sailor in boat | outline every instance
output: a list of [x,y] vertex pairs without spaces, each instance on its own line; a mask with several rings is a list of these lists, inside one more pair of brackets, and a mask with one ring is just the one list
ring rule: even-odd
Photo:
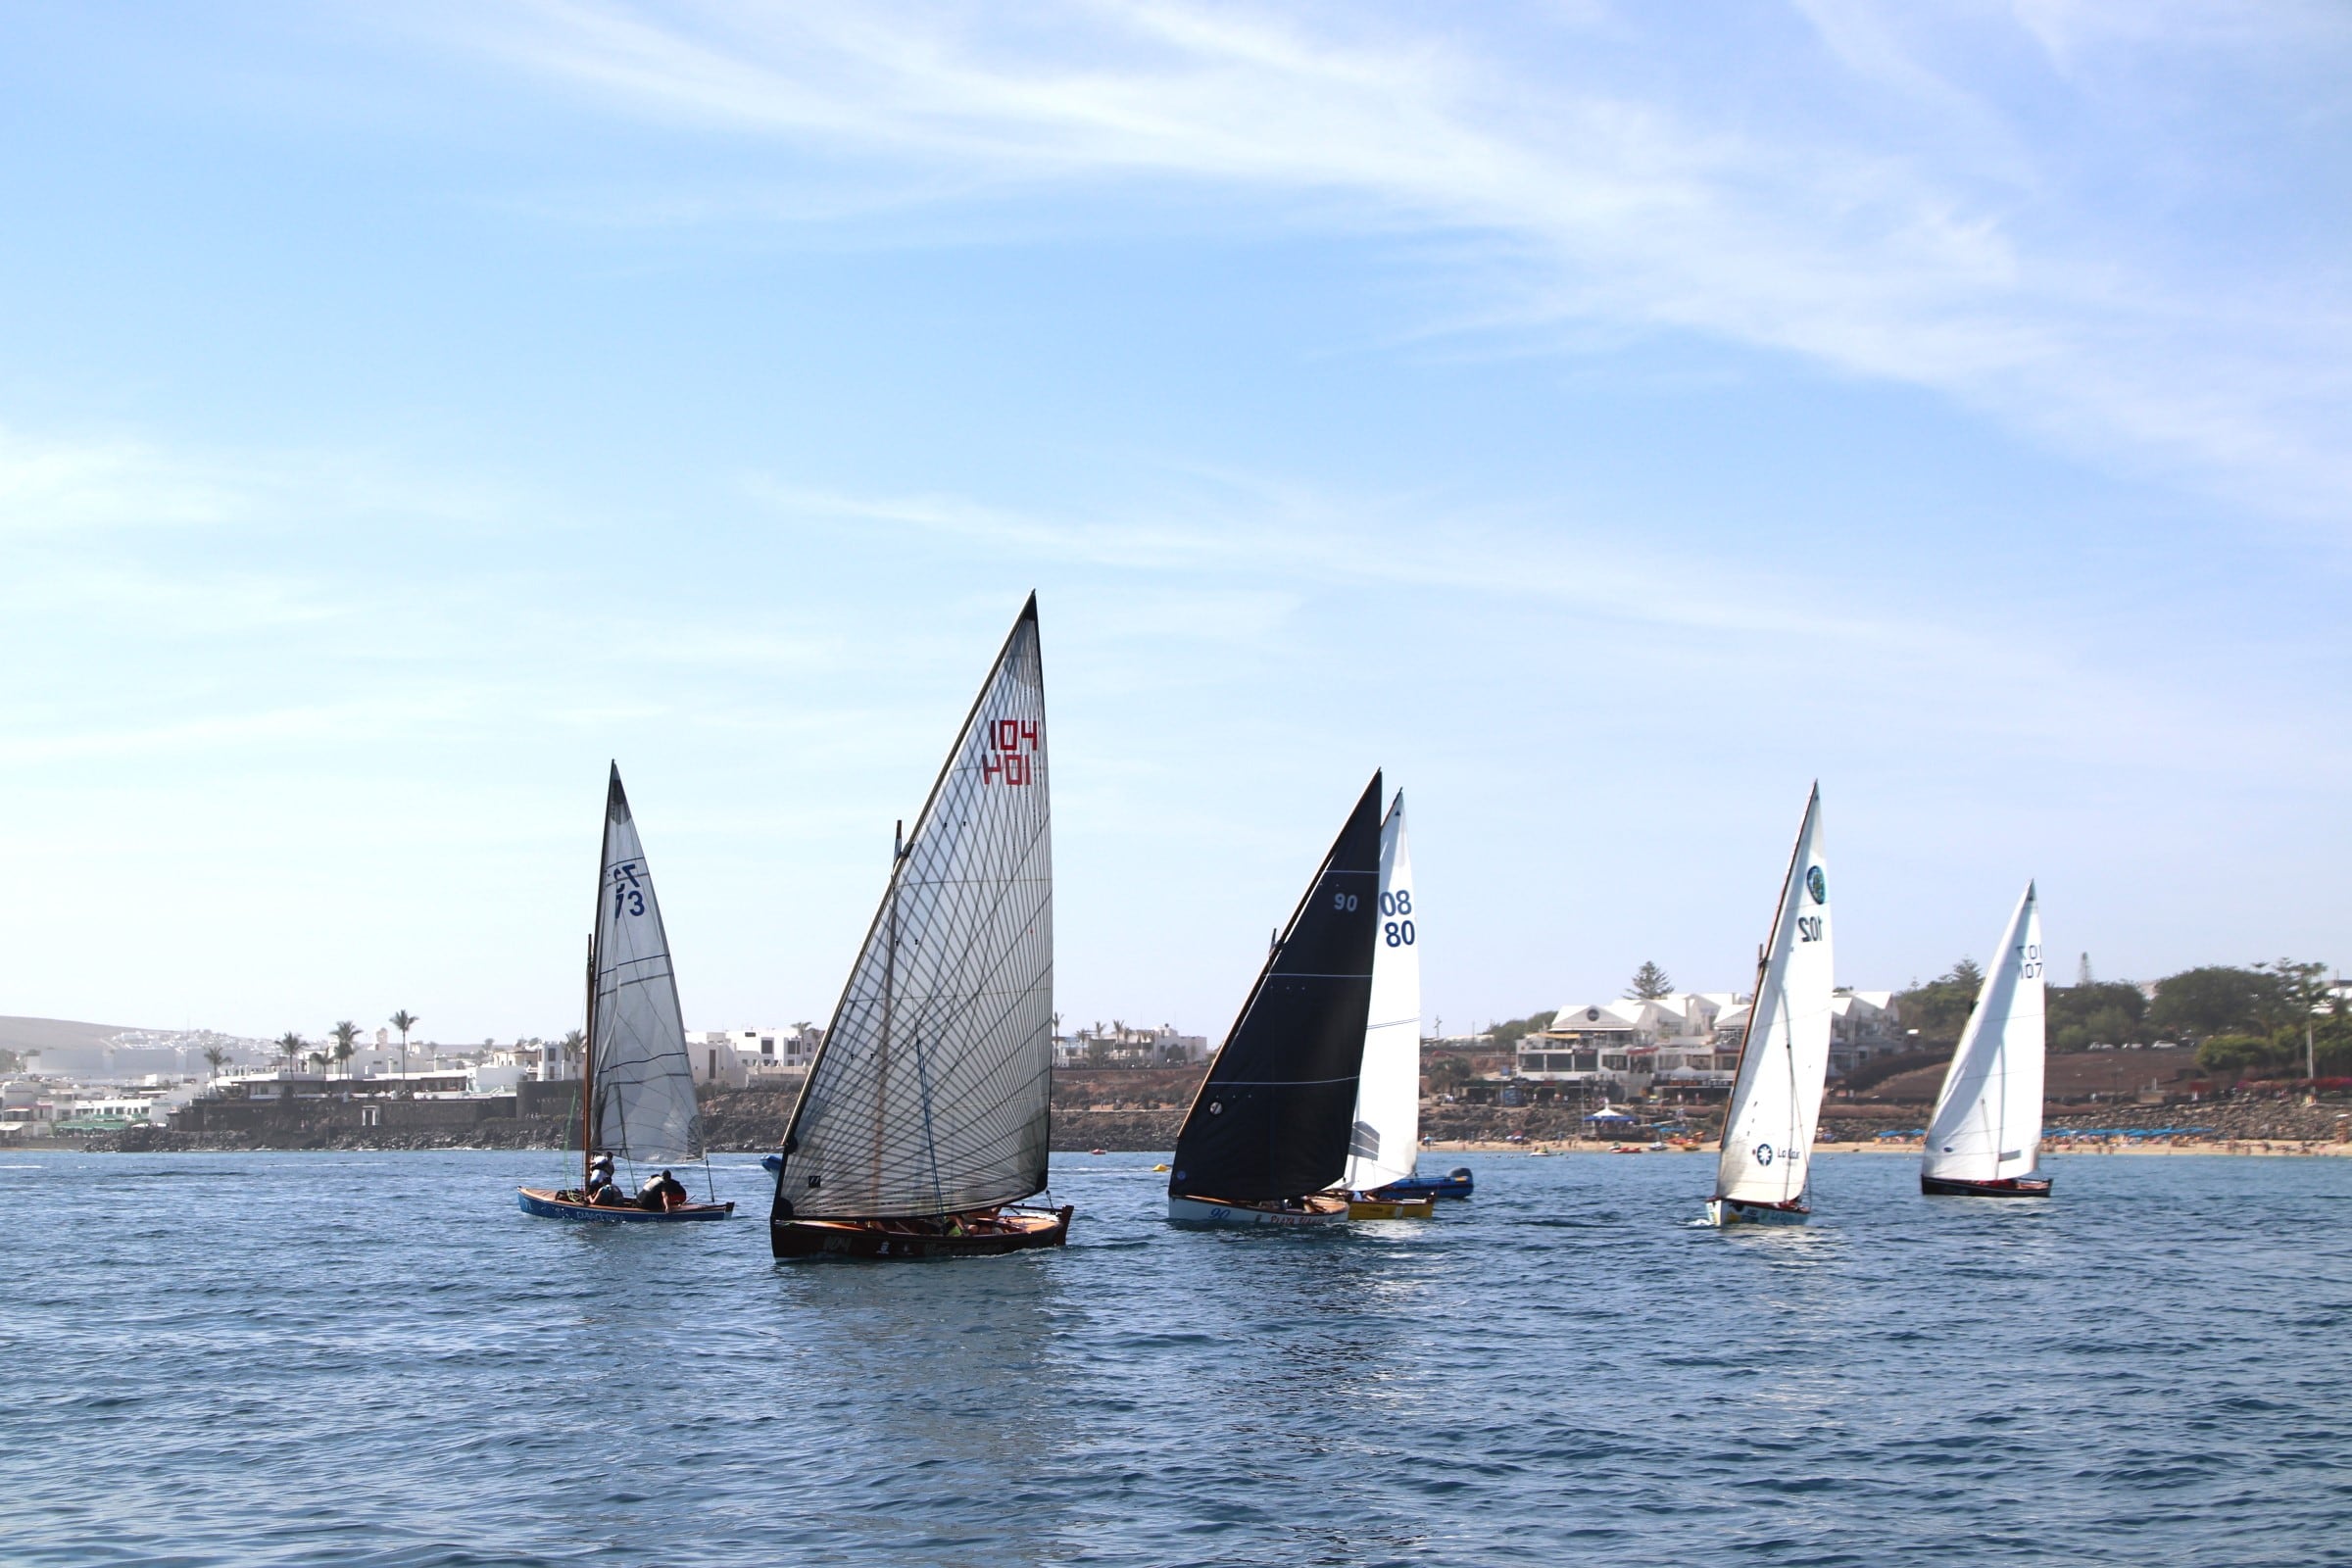
[[622,1200],[613,1179],[614,1163],[613,1156],[608,1152],[599,1152],[591,1163],[583,1197],[585,1201],[591,1204],[605,1203],[609,1205]]
[[690,1200],[683,1184],[666,1168],[642,1184],[637,1200],[638,1207],[653,1212],[662,1212],[685,1206]]

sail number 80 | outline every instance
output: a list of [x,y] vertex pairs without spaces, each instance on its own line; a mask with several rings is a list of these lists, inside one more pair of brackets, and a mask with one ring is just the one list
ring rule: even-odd
[[1414,922],[1409,918],[1412,911],[1411,891],[1407,889],[1382,893],[1380,897],[1381,912],[1385,918],[1383,926],[1383,940],[1391,948],[1413,945],[1415,940]]

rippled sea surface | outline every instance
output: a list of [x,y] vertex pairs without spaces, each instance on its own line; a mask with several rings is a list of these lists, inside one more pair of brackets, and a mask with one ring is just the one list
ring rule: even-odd
[[1055,1191],[1081,1208],[1067,1250],[949,1263],[771,1262],[763,1176],[748,1156],[722,1157],[714,1176],[744,1216],[716,1226],[605,1229],[524,1217],[511,1190],[560,1174],[554,1156],[514,1153],[94,1155],[0,1153],[8,1275],[0,1312],[0,1560],[13,1564],[2352,1564],[2352,1160],[2060,1156],[2049,1203],[1921,1199],[1910,1159],[1825,1155],[1812,1229],[1722,1234],[1688,1228],[1712,1175],[1705,1155],[1474,1157],[1480,1196],[1428,1221],[1324,1235],[1186,1233],[1167,1228],[1151,1156],[1060,1156]]

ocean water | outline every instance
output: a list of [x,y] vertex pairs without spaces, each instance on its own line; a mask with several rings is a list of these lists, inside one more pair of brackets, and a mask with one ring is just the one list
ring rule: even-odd
[[1081,1208],[1066,1251],[943,1263],[772,1262],[764,1234],[765,1179],[748,1156],[721,1157],[714,1178],[744,1212],[724,1225],[628,1229],[531,1220],[513,1207],[513,1186],[559,1174],[555,1156],[506,1153],[0,1154],[7,1281],[0,1304],[0,1560],[10,1564],[667,1565],[906,1564],[2308,1564],[2352,1563],[2352,1160],[2059,1155],[2050,1203],[1921,1199],[1907,1158],[1825,1155],[1814,1228],[1720,1234],[1690,1228],[1712,1170],[1704,1155],[1473,1157],[1481,1194],[1431,1222],[1323,1235],[1184,1233],[1166,1227],[1151,1156],[1059,1156],[1056,1195]]

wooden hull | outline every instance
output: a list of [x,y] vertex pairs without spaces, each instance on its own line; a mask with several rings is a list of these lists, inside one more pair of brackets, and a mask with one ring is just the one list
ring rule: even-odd
[[1473,1196],[1475,1185],[1473,1174],[1464,1166],[1442,1177],[1414,1175],[1373,1190],[1364,1196],[1371,1198],[1410,1200],[1424,1198],[1457,1200],[1466,1200]]
[[1782,1205],[1761,1204],[1719,1198],[1708,1200],[1705,1223],[1719,1229],[1742,1224],[1791,1226],[1809,1224],[1810,1210],[1800,1200]]
[[674,1223],[724,1219],[733,1214],[734,1202],[691,1204],[664,1211],[653,1211],[634,1206],[610,1206],[594,1205],[566,1199],[554,1190],[519,1188],[516,1201],[523,1212],[536,1216],[595,1223]]
[[1296,1200],[1296,1208],[1279,1202],[1246,1203],[1172,1194],[1168,1200],[1171,1223],[1215,1227],[1298,1227],[1333,1224],[1349,1218],[1349,1203],[1346,1198],[1331,1194],[1317,1194]]
[[1350,1220],[1407,1220],[1433,1218],[1435,1211],[1435,1199],[1430,1197],[1415,1199],[1384,1198],[1367,1195],[1347,1195],[1348,1216]]
[[866,1258],[905,1257],[934,1258],[998,1255],[1018,1250],[1064,1246],[1075,1207],[1066,1205],[1053,1210],[1005,1208],[989,1215],[952,1216],[960,1230],[947,1231],[945,1221],[826,1219],[770,1220],[771,1250],[777,1258],[835,1256]]
[[2050,1196],[2051,1180],[2045,1177],[2033,1176],[1985,1181],[1972,1181],[1930,1176],[1923,1173],[1921,1177],[1922,1193],[1929,1196],[1962,1196],[1995,1198],[2038,1198]]

